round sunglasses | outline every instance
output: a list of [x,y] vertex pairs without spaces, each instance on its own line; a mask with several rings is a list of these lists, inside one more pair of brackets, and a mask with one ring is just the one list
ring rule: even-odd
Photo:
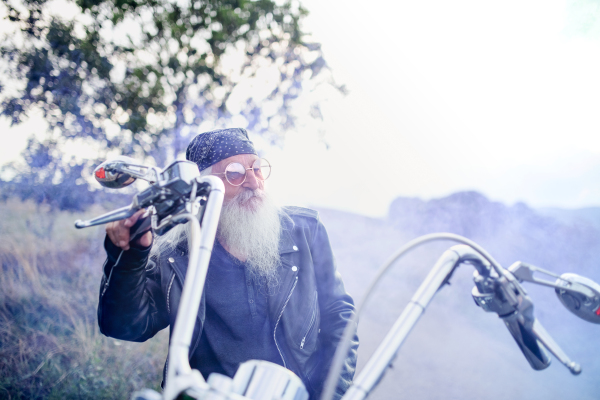
[[271,165],[265,158],[256,159],[250,168],[245,168],[242,164],[235,162],[228,164],[223,173],[213,173],[213,175],[224,175],[227,182],[234,186],[240,186],[245,182],[248,170],[252,170],[257,180],[264,181],[270,176],[271,170]]

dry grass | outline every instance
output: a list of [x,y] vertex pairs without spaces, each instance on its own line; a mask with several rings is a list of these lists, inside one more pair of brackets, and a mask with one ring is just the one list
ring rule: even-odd
[[[128,398],[133,391],[145,387],[158,388],[167,348],[167,333],[163,332],[156,338],[143,344],[123,342],[108,338],[99,333],[96,320],[96,312],[101,271],[104,256],[102,247],[103,233],[102,228],[83,230],[73,229],[73,221],[84,216],[65,212],[55,213],[29,203],[10,201],[0,205],[0,398],[15,399],[83,399],[87,398],[102,399]],[[87,216],[96,215],[104,210],[96,209],[89,212]]]

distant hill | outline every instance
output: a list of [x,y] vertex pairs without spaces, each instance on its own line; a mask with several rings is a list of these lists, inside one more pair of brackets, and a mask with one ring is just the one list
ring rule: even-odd
[[[389,371],[371,399],[598,399],[600,391],[600,349],[600,326],[581,321],[562,307],[551,289],[524,283],[536,306],[535,315],[569,356],[582,365],[583,373],[575,378],[556,359],[546,371],[532,371],[501,321],[493,314],[487,314],[476,307],[470,295],[472,285],[472,267],[462,266],[454,275],[450,286],[440,291],[400,352],[393,370]],[[536,210],[520,202],[511,206],[492,201],[478,192],[459,192],[443,198],[426,201],[414,198],[398,198],[391,205],[387,218],[378,219],[327,209],[319,210],[329,232],[339,266],[349,291],[359,300],[378,267],[397,249],[409,240],[426,233],[439,232],[452,232],[468,237],[484,247],[505,267],[520,259],[555,273],[574,272],[600,282],[600,207],[577,210],[546,209]],[[454,244],[448,241],[420,248],[399,263],[384,281],[360,322],[361,347],[359,353],[359,370],[363,366],[442,252]]]
[[565,210],[555,209],[535,210],[522,203],[508,206],[498,202],[491,201],[478,192],[459,192],[444,198],[427,201],[411,198],[398,198],[391,205],[387,221],[400,231],[417,235],[434,232],[450,232],[465,236],[482,244],[490,251],[497,253],[497,259],[511,262],[524,257],[531,263],[559,270],[575,265],[581,271],[595,271],[600,253],[600,208],[591,208],[579,210]]

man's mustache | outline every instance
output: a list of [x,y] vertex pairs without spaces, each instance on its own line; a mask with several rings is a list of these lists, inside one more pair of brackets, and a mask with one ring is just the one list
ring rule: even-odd
[[244,190],[237,194],[233,199],[234,202],[243,203],[249,200],[254,198],[258,198],[262,199],[265,195],[264,191],[260,189],[244,189]]

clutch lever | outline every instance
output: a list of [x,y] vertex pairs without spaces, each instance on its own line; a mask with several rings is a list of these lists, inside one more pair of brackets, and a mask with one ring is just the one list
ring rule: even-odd
[[[75,228],[80,229],[125,219],[134,215],[140,208],[136,207],[132,204],[113,211],[112,211],[87,221],[77,220],[75,223]],[[135,224],[130,229],[130,243],[138,239],[152,228],[151,218],[150,216],[152,212],[151,209],[147,209],[143,215],[139,217]]]
[[131,204],[131,205],[123,207],[113,211],[104,214],[95,218],[88,220],[77,220],[75,223],[75,228],[80,229],[103,224],[124,219],[132,216],[139,210]]

